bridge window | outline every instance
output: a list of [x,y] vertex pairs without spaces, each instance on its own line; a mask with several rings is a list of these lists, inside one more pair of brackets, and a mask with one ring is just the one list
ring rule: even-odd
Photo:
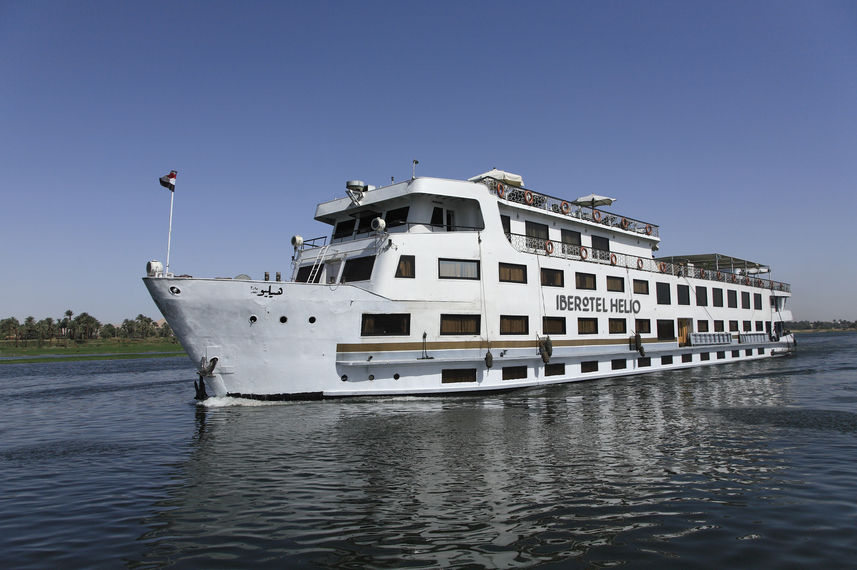
[[479,280],[480,276],[479,265],[479,260],[442,259],[438,259],[438,276],[442,279],[460,279]]
[[[311,272],[313,265],[306,265],[300,267],[295,278],[295,282],[308,282]],[[321,268],[318,268],[317,272],[313,278],[313,283],[319,283],[321,276]]]
[[361,336],[406,336],[410,334],[410,314],[362,314]]
[[397,278],[415,278],[415,256],[411,255],[401,255],[399,259],[395,276]]
[[390,210],[386,213],[385,219],[386,225],[389,228],[395,227],[407,224],[407,220],[410,207],[406,206],[401,208]]
[[341,283],[370,280],[375,259],[375,256],[365,256],[367,257],[354,258],[346,260],[341,280]]
[[370,211],[360,214],[357,231],[358,234],[372,231],[371,224],[372,220],[377,217],[381,217],[379,212]]
[[335,227],[333,237],[334,239],[350,237],[353,233],[355,225],[355,219],[350,219],[338,222]]

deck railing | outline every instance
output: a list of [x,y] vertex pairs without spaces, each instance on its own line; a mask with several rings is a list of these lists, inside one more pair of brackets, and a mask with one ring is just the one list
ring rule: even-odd
[[556,242],[538,237],[507,233],[506,237],[515,249],[522,252],[559,258],[577,260],[670,275],[744,285],[777,291],[790,292],[790,284],[724,271],[712,271],[699,267],[689,267],[683,264],[607,251],[568,243]]
[[619,214],[607,212],[587,206],[580,206],[563,199],[540,193],[524,188],[509,186],[501,181],[490,177],[482,180],[490,191],[500,199],[521,204],[574,218],[624,230],[643,235],[659,237],[659,226]]

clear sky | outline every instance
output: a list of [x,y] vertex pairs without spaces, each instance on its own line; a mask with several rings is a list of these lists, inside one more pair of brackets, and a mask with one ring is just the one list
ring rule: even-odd
[[852,1],[624,2],[39,2],[7,0],[0,3],[0,317],[59,317],[68,308],[113,323],[142,314],[160,318],[141,281],[148,259],[165,259],[170,194],[156,180],[171,169],[178,169],[171,266],[176,275],[229,276],[290,270],[290,235],[320,236],[329,228],[312,220],[316,203],[343,196],[347,178],[378,185],[410,177],[412,158],[420,159],[417,175],[465,178],[495,167],[521,174],[528,187],[568,199],[593,192],[618,198],[612,210],[661,225],[662,255],[718,252],[771,264],[774,279],[792,283],[795,319],[857,319],[857,195],[857,3]]

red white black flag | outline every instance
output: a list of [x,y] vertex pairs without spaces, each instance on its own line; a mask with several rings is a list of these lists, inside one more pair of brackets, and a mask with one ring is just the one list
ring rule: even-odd
[[177,172],[173,169],[169,174],[164,176],[160,177],[159,181],[162,186],[169,189],[170,191],[174,191]]

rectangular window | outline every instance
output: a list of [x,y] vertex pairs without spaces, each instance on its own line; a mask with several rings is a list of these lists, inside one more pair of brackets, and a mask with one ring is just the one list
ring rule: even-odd
[[637,361],[638,367],[647,367],[651,366],[651,358],[649,357],[639,357]]
[[615,359],[611,360],[611,368],[614,370],[626,369],[627,367],[627,360],[623,359]]
[[765,349],[763,348],[758,348],[757,350],[757,354],[761,355],[765,354]]
[[407,336],[410,332],[410,314],[362,314],[361,336]]
[[707,306],[708,302],[707,287],[703,286],[696,286],[696,306]]
[[649,319],[636,319],[635,324],[636,333],[643,334],[647,334],[651,333],[651,325]]
[[366,233],[372,231],[371,224],[372,220],[381,216],[379,212],[368,211],[360,214],[358,221],[357,234]]
[[757,332],[761,332],[764,330],[764,326],[763,321],[756,321],[755,324],[755,329]]
[[748,292],[742,292],[741,294],[742,304],[742,308],[745,309],[749,309],[751,308],[750,301],[750,293]]
[[598,334],[598,318],[578,318],[578,334]]
[[442,383],[476,382],[477,369],[473,368],[471,369],[442,369]]
[[579,255],[579,248],[581,244],[581,236],[580,232],[566,229],[561,229],[562,253],[568,255]]
[[389,228],[406,225],[409,211],[409,207],[406,206],[401,208],[390,210],[386,213],[385,219],[386,225]]
[[687,363],[692,362],[692,354],[683,354],[682,357],[682,361],[683,363]]
[[596,279],[594,274],[576,272],[575,276],[576,278],[576,288],[579,289],[596,290]]
[[743,332],[751,332],[752,330],[752,325],[751,321],[743,321]]
[[610,318],[608,324],[610,334],[625,334],[627,331],[627,323],[626,319],[622,318]]
[[564,272],[560,270],[541,268],[541,285],[545,286],[564,287]]
[[722,320],[715,320],[714,323],[714,332],[724,332],[724,321]]
[[502,380],[527,379],[527,366],[507,366],[502,368]]
[[434,207],[431,219],[430,225],[437,227],[443,227],[443,207]]
[[739,327],[738,322],[737,320],[730,320],[729,323],[729,328],[730,332],[737,332],[739,331]]
[[675,340],[675,324],[673,320],[657,320],[657,338],[660,340]]
[[754,296],[754,309],[757,310],[761,310],[762,308],[762,295],[759,293],[755,293]]
[[353,233],[355,225],[355,219],[349,219],[337,223],[334,230],[333,239],[337,239],[341,238],[350,237]]
[[752,356],[753,352],[753,350],[751,349],[745,349],[745,355],[748,356]]
[[727,304],[729,308],[737,308],[737,292],[734,290],[727,290]]
[[375,259],[375,256],[365,256],[367,257],[354,258],[346,260],[344,269],[342,274],[341,283],[370,280]]
[[594,372],[598,371],[598,361],[585,361],[581,363],[581,372],[585,373]]
[[702,361],[706,361],[710,360],[710,353],[704,352],[705,353],[700,353],[700,360]]
[[512,335],[529,334],[528,329],[528,316],[518,316],[500,315],[500,335]]
[[525,221],[525,232],[526,236],[543,242],[548,239],[548,225],[537,223],[529,221]]
[[673,356],[669,355],[665,356],[661,356],[661,364],[664,365],[669,365],[673,364]]
[[545,376],[565,375],[565,363],[551,363],[545,365]]
[[438,259],[438,277],[441,279],[459,279],[480,280],[479,260]]
[[565,317],[547,317],[543,317],[543,323],[542,332],[545,334],[549,334],[566,335],[566,321]]
[[689,286],[678,284],[677,287],[677,301],[679,305],[690,305],[689,290]]
[[506,215],[501,215],[501,224],[503,228],[504,234],[506,235],[507,239],[511,240],[511,233],[510,216]]
[[[313,265],[306,265],[299,268],[294,282],[301,282],[305,283],[309,281],[309,279],[312,269]],[[319,268],[313,278],[313,283],[318,283],[320,280],[322,271]]]
[[396,278],[415,278],[415,256],[411,255],[401,255],[397,267],[395,275]]
[[709,322],[706,320],[698,320],[697,323],[697,332],[704,333],[710,332],[709,331]]
[[712,295],[713,303],[712,301],[713,306],[718,307],[723,307],[723,289],[719,288],[712,288]]
[[719,351],[715,354],[717,354],[717,359],[724,359],[726,358],[725,353],[725,351]]
[[600,259],[609,259],[609,241],[607,238],[596,236],[592,236],[592,240],[593,258]]
[[615,277],[607,276],[607,291],[623,292],[625,291],[624,278],[620,277]]
[[657,282],[656,287],[657,303],[663,305],[667,305],[671,304],[670,287],[668,283]]
[[640,294],[649,295],[649,285],[648,281],[644,280],[633,279],[633,292],[636,294]]
[[731,352],[731,356],[734,358],[739,358],[740,356],[740,350],[732,350]]
[[440,335],[476,335],[480,334],[481,325],[481,319],[479,315],[440,314]]
[[499,265],[499,282],[506,282],[527,283],[527,269],[525,265],[510,264],[501,262]]

